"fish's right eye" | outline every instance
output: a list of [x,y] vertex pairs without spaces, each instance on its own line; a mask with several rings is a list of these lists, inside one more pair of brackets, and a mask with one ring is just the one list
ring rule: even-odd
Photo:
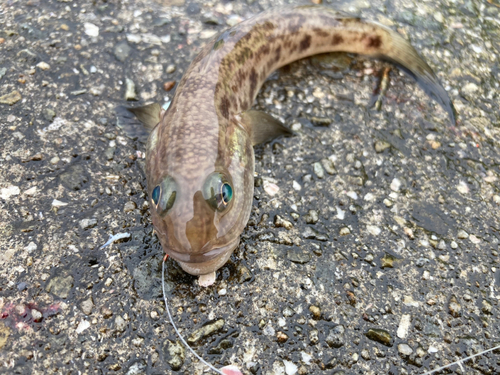
[[159,185],[155,187],[152,193],[152,200],[154,205],[157,207],[161,192],[161,188],[160,185]]
[[176,195],[177,185],[175,181],[171,176],[167,176],[161,183],[154,188],[152,192],[151,197],[152,202],[155,207],[158,214],[163,215],[167,213],[173,206],[175,201]]

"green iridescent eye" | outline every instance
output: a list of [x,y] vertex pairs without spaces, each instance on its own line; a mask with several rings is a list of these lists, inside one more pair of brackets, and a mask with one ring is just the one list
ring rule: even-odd
[[231,184],[227,178],[224,174],[218,172],[214,172],[207,178],[203,187],[203,197],[212,208],[220,212],[224,211],[228,207],[230,203],[233,198],[233,190]]
[[175,201],[176,195],[177,186],[175,180],[168,175],[162,182],[153,189],[151,196],[152,202],[155,207],[158,214],[163,215],[170,210],[173,206]]

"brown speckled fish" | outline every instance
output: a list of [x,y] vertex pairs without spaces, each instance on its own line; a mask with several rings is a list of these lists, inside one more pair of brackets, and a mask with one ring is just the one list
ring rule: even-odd
[[448,112],[453,124],[455,120],[452,103],[431,69],[404,38],[397,33],[379,24],[343,14],[326,7],[316,6],[300,6],[270,9],[223,32],[206,45],[189,67],[179,84],[168,111],[160,111],[158,104],[134,111],[142,121],[154,126],[147,143],[146,171],[153,223],[165,252],[178,261],[185,271],[194,275],[212,274],[225,263],[239,242],[240,235],[248,221],[253,199],[254,158],[253,145],[263,142],[287,131],[279,122],[267,114],[249,110],[263,82],[272,71],[293,61],[318,53],[342,51],[380,58],[394,62],[415,78],[422,88]]

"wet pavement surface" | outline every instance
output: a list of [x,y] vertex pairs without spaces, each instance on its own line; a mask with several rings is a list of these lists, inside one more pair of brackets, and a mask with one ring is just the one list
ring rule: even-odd
[[[203,289],[173,261],[167,261],[167,290],[177,325],[199,354],[218,367],[234,363],[246,374],[418,374],[500,344],[499,306],[500,292],[499,242],[500,238],[500,65],[500,5],[493,1],[427,2],[395,1],[336,3],[337,8],[381,22],[405,34],[439,76],[459,112],[457,126],[450,125],[445,112],[395,67],[380,112],[369,107],[380,74],[389,64],[344,54],[321,55],[291,64],[270,76],[253,106],[280,118],[297,134],[256,148],[256,185],[252,215],[239,246],[227,264],[218,271],[216,284]],[[19,374],[71,373],[90,374],[201,374],[205,368],[183,349],[167,319],[161,295],[162,249],[153,233],[145,190],[144,145],[117,128],[114,107],[129,103],[169,102],[185,68],[212,35],[282,1],[202,2],[178,0],[137,1],[5,0],[0,5],[0,209],[0,373]],[[500,374],[500,356],[497,350],[441,373]],[[104,246],[112,234],[121,237]]]

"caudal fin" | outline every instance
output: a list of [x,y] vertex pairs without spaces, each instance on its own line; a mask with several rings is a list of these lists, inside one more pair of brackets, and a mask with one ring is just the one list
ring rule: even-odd
[[387,29],[391,37],[392,47],[387,52],[377,57],[394,63],[414,79],[424,91],[442,107],[448,114],[453,125],[456,125],[456,111],[447,93],[430,67],[420,56],[407,40],[402,37],[401,35],[394,31]]

